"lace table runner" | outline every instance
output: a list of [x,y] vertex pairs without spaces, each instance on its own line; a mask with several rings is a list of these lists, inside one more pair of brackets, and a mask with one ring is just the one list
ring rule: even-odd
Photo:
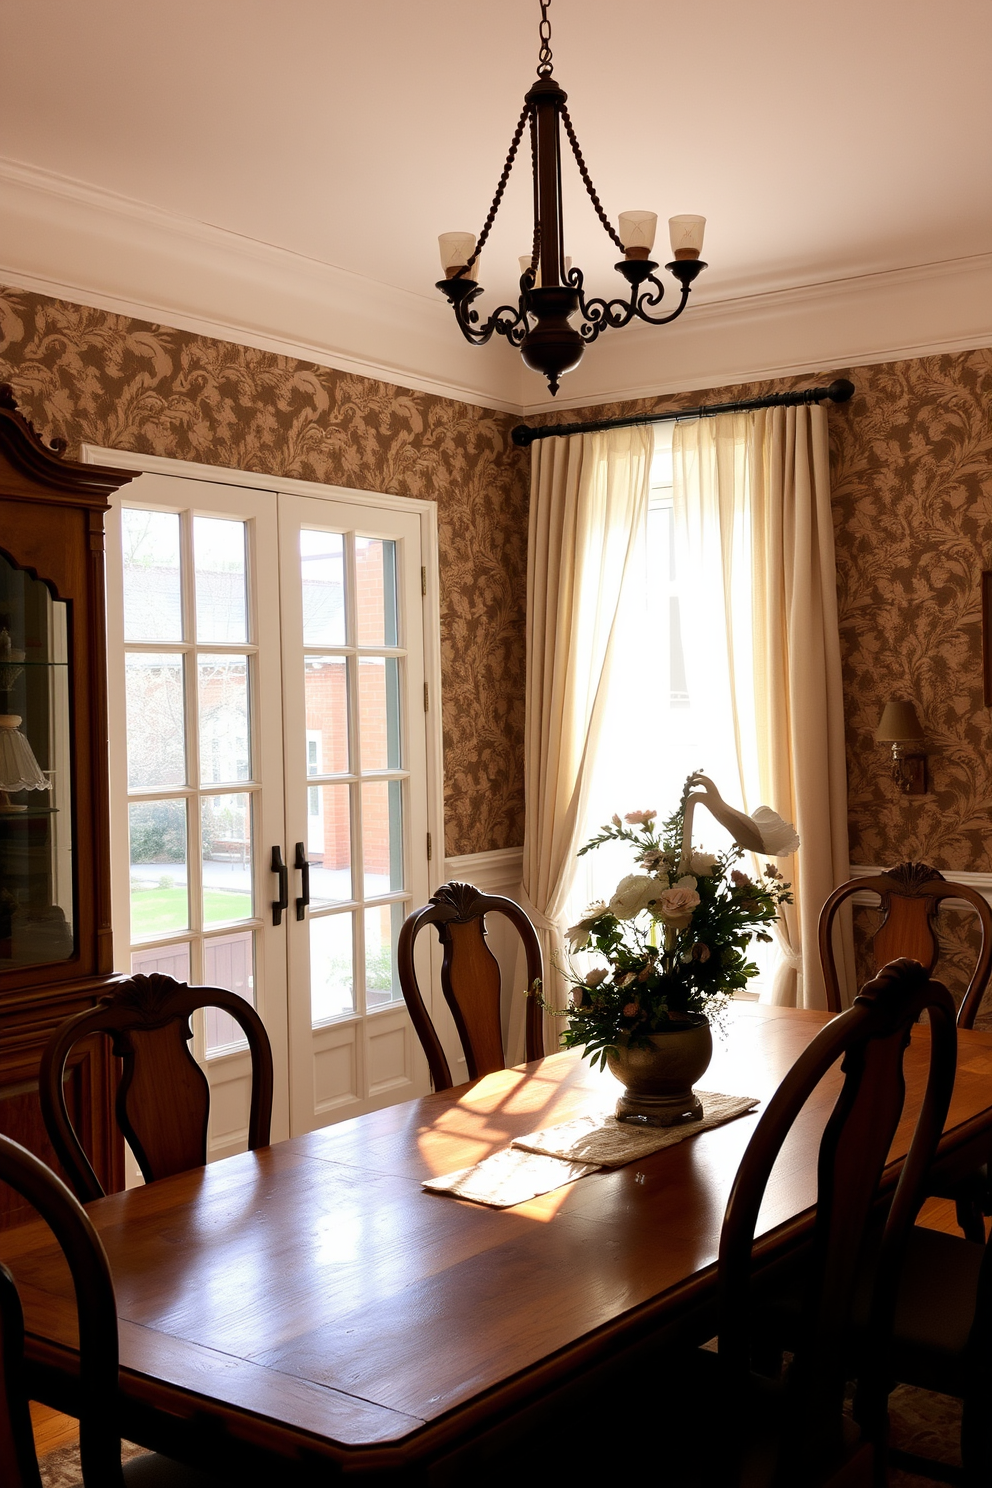
[[704,1112],[702,1119],[666,1127],[657,1127],[619,1121],[614,1115],[603,1112],[588,1114],[565,1123],[514,1139],[512,1146],[534,1153],[611,1168],[619,1167],[745,1114],[760,1104],[757,1098],[726,1095],[696,1090]]
[[471,1166],[422,1183],[424,1189],[499,1208],[510,1207],[546,1193],[604,1167],[616,1168],[747,1113],[759,1104],[758,1099],[697,1091],[705,1112],[701,1120],[665,1128],[641,1126],[617,1121],[615,1116],[603,1110],[515,1139],[510,1147]]

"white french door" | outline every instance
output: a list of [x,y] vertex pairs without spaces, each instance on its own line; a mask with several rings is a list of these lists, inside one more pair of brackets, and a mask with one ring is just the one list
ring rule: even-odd
[[[428,897],[428,719],[422,574],[434,560],[424,511],[354,493],[303,495],[147,472],[125,487],[108,521],[108,563],[115,936],[118,967],[233,988],[255,1004],[269,1032],[277,1071],[273,1139],[424,1092],[427,1070],[402,1002],[395,971],[396,938],[405,913]],[[210,1157],[240,1150],[246,1138],[250,1075],[247,1051],[231,1019],[209,1012],[195,1023],[193,1047],[211,1082]]]
[[294,1133],[419,1093],[420,1055],[395,973],[398,931],[410,909],[428,898],[425,688],[419,519],[416,513],[363,509],[333,501],[284,494],[279,502],[287,839],[291,852],[288,921],[290,1000],[291,1125]]

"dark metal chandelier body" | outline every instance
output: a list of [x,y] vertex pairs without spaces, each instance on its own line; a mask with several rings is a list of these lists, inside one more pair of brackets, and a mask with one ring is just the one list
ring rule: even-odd
[[[682,287],[679,302],[669,314],[653,314],[666,293],[647,248],[625,246],[604,211],[585,165],[566,106],[567,95],[552,76],[548,0],[540,0],[542,15],[538,78],[527,94],[485,224],[465,262],[447,266],[447,276],[436,285],[453,306],[458,325],[468,341],[481,347],[496,333],[520,348],[524,364],[547,377],[551,395],[557,394],[560,376],[578,366],[585,347],[607,329],[621,329],[636,319],[651,325],[664,325],[676,319],[685,308],[693,281],[707,265],[698,257],[698,247],[680,254],[666,266]],[[530,262],[521,274],[519,304],[498,306],[483,324],[473,304],[484,291],[471,275],[491,231],[524,130],[529,125],[533,169],[534,229]],[[624,256],[615,266],[630,287],[626,298],[586,298],[582,270],[571,266],[564,253],[561,172],[561,129],[562,124],[587,192],[606,233]]]

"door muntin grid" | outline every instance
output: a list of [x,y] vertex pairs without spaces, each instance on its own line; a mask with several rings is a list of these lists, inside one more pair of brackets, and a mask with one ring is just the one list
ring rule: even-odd
[[[256,646],[251,641],[250,522],[236,518],[201,516],[189,509],[174,511],[124,506],[122,513],[132,971],[164,973],[233,990],[255,1003],[256,911],[254,831],[259,786],[253,767]],[[204,1029],[208,1057],[242,1046],[244,1037],[231,1019],[215,1010]]]
[[304,653],[305,751],[298,763],[306,779],[310,896],[309,917],[311,1027],[369,1013],[402,1000],[396,970],[396,940],[411,899],[406,890],[404,823],[410,777],[405,767],[403,700],[407,649],[402,643],[399,543],[393,539],[305,526],[300,531]]

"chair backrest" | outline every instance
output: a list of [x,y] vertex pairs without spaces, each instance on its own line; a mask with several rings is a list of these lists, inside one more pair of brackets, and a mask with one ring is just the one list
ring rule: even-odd
[[982,939],[976,963],[958,1012],[958,1025],[971,1029],[987,987],[992,966],[992,909],[983,896],[970,886],[950,881],[928,864],[907,862],[879,875],[858,878],[838,887],[826,901],[820,914],[818,937],[829,1010],[840,1013],[842,1002],[833,948],[833,928],[839,908],[857,893],[867,890],[880,895],[883,919],[871,942],[876,969],[900,956],[916,960],[932,974],[940,951],[935,927],[941,904],[949,900],[966,901],[977,914]]
[[[843,1084],[824,1131],[819,1151],[817,1202],[803,1318],[790,1381],[789,1437],[782,1449],[790,1464],[784,1480],[800,1483],[820,1481],[815,1472],[842,1454],[843,1400],[858,1298],[870,1281],[870,1321],[862,1347],[861,1391],[865,1420],[883,1418],[888,1386],[884,1356],[892,1328],[897,1284],[907,1238],[925,1194],[927,1173],[943,1128],[954,1083],[957,1046],[953,998],[918,962],[901,958],[864,986],[852,1007],[827,1024],[798,1059],[763,1112],[738,1170],[725,1216],[719,1257],[720,1313],[719,1348],[728,1392],[740,1394],[750,1366],[749,1347],[753,1326],[752,1257],[755,1227],[770,1171],[796,1118],[820,1080],[842,1058]],[[880,1245],[876,1243],[881,1181],[905,1099],[903,1059],[913,1025],[925,1009],[928,1013],[930,1052],[928,1079],[914,1134],[888,1209]]]
[[269,1142],[273,1088],[273,1069],[270,1043],[258,1014],[243,998],[225,989],[187,985],[165,975],[135,975],[120,982],[92,1008],[71,1017],[58,1029],[43,1053],[39,1076],[41,1107],[49,1137],[81,1202],[103,1196],[103,1191],[69,1118],[64,1089],[66,1063],[75,1044],[97,1032],[108,1036],[123,1065],[116,1101],[117,1120],[147,1182],[205,1164],[210,1086],[190,1051],[190,1017],[197,1008],[212,1006],[226,1011],[238,1022],[248,1041],[252,1066],[252,1087],[248,1138],[250,1150]]
[[[500,967],[486,942],[486,913],[503,914],[521,936],[526,956],[528,994],[543,985],[543,967],[540,945],[534,927],[520,906],[508,898],[484,894],[471,885],[453,882],[440,885],[426,906],[412,913],[403,924],[398,942],[398,970],[402,992],[428,1060],[435,1091],[453,1086],[449,1065],[420,993],[414,963],[414,948],[417,935],[424,926],[434,923],[443,949],[441,980],[443,994],[452,1012],[472,1079],[506,1067],[502,1035]],[[526,1013],[526,1059],[543,1057],[542,1013],[537,997],[528,995]]]
[[[8,1137],[0,1136],[0,1178],[32,1204],[53,1232],[66,1257],[74,1285],[79,1328],[80,1455],[85,1488],[124,1488],[117,1420],[118,1368],[118,1337],[116,1300],[105,1250],[85,1211],[61,1180],[36,1157]],[[6,1488],[41,1488],[30,1418],[23,1352],[23,1318],[15,1282],[6,1267],[0,1266],[0,1480]]]

